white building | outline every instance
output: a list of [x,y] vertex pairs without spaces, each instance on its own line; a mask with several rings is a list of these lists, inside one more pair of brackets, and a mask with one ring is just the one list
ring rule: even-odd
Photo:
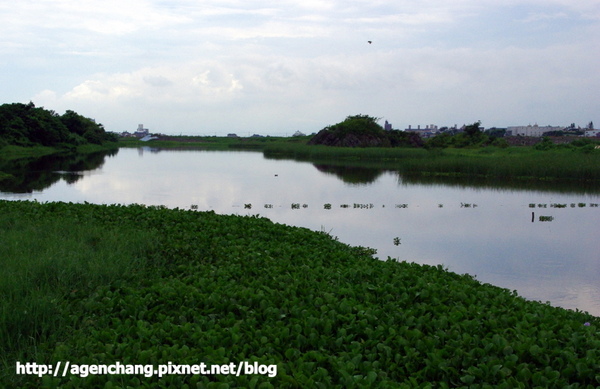
[[149,135],[149,130],[143,127],[143,124],[139,124],[137,129],[134,134],[135,137],[141,138],[146,136]]
[[524,136],[541,137],[545,133],[551,131],[560,131],[564,130],[564,127],[556,126],[545,126],[541,127],[536,124],[532,125],[524,126],[513,126],[507,127],[506,134],[508,136],[518,136],[516,135]]

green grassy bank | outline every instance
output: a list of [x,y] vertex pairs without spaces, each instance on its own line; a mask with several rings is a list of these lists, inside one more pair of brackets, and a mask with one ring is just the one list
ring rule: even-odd
[[293,144],[300,143],[304,144],[308,141],[309,137],[252,137],[246,138],[236,137],[196,136],[160,136],[159,139],[148,141],[141,141],[135,137],[119,138],[119,147],[138,147],[145,146],[161,148],[178,149],[220,150],[261,150],[271,144]]
[[[513,292],[435,267],[374,259],[368,249],[344,245],[326,234],[272,223],[265,218],[230,216],[157,207],[0,201],[1,277],[0,343],[2,359],[0,381],[10,387],[59,387],[63,388],[158,387],[332,388],[373,387],[553,387],[592,388],[600,384],[600,318],[525,300]],[[236,364],[242,361],[277,366],[277,376],[232,374],[210,376],[174,374],[159,378],[140,375],[38,376],[15,375],[16,362],[91,364]]]
[[92,144],[88,144],[66,148],[60,148],[41,146],[27,146],[29,147],[9,145],[0,148],[0,160],[11,160],[23,158],[36,158],[51,154],[64,153],[78,153],[83,154],[118,149],[121,145],[116,142],[108,142],[102,145]]
[[517,146],[504,148],[492,147],[431,149],[413,148],[351,148],[320,146],[312,146],[301,144],[274,143],[263,148],[265,156],[272,158],[289,158],[306,161],[316,161],[334,163],[379,163],[382,168],[393,169],[407,175],[469,177],[480,177],[504,179],[571,181],[591,181],[600,182],[600,151],[589,147],[562,146],[547,150],[539,150],[534,147]]
[[373,147],[362,148],[336,147],[306,144],[310,137],[279,138],[275,137],[252,138],[198,137],[171,137],[171,140],[144,142],[134,139],[126,139],[119,142],[122,147],[138,147],[142,145],[166,148],[191,148],[217,150],[251,150],[262,151],[267,158],[282,159],[290,159],[320,163],[369,165],[398,171],[402,174],[411,176],[468,177],[520,180],[583,182],[600,182],[600,150],[594,149],[595,143],[580,139],[570,144],[554,145],[546,141],[536,146],[513,146],[505,147],[483,146],[468,148],[395,148]]

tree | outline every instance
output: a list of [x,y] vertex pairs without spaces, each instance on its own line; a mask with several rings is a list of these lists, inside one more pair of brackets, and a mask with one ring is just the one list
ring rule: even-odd
[[478,121],[470,125],[465,126],[465,130],[464,131],[469,137],[474,138],[478,136],[482,133],[481,128],[481,121]]
[[0,105],[0,133],[1,145],[9,145],[28,146],[41,145],[50,147],[82,144],[90,142],[99,144],[106,141],[114,140],[114,136],[108,135],[101,124],[97,124],[94,120],[82,116],[70,110],[61,116],[53,111],[38,107],[31,102],[27,104],[17,103]]

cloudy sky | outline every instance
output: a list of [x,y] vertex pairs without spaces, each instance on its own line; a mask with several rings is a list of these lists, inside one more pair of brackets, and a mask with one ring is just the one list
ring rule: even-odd
[[0,0],[0,103],[30,102],[62,114],[67,108],[97,120],[109,131],[134,131],[140,122],[152,131],[170,134],[221,135],[232,131],[244,136],[253,134],[290,135],[297,130],[310,134],[354,114],[366,114],[388,120],[397,129],[434,124],[440,126],[470,123],[480,120],[485,127],[535,124],[558,125],[600,123],[600,0],[233,0]]

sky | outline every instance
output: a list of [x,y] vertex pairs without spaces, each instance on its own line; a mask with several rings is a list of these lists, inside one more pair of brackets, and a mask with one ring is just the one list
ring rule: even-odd
[[593,120],[597,129],[600,125],[600,0],[277,0],[0,0],[0,103],[32,103],[61,114],[70,109],[103,124],[107,132],[135,131],[140,123],[154,133],[193,135],[261,135],[288,136],[297,131],[309,134],[359,113],[389,121],[395,129],[428,125],[447,126],[469,124],[479,120],[485,128],[533,124],[563,126],[573,123],[583,127]]

